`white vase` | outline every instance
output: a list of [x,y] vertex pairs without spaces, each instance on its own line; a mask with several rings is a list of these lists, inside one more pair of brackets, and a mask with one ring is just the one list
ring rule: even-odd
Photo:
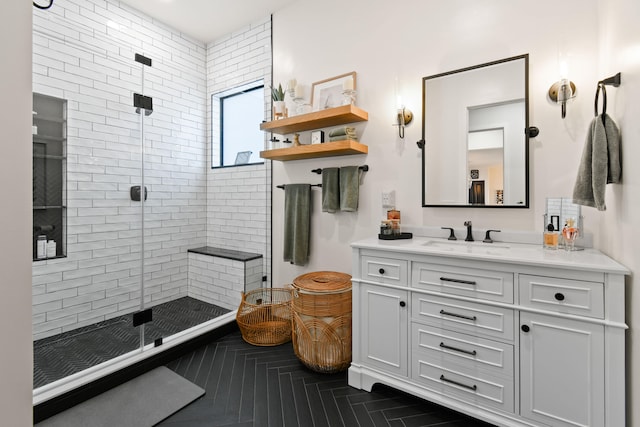
[[282,118],[286,116],[285,114],[286,108],[285,101],[274,101],[273,104],[275,116],[275,118]]

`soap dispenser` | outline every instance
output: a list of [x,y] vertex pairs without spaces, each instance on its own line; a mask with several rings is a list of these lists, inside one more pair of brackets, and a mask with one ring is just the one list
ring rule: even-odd
[[557,231],[552,223],[549,223],[544,233],[544,239],[543,237],[544,245],[543,243],[545,249],[556,250],[558,249],[559,235],[558,231]]

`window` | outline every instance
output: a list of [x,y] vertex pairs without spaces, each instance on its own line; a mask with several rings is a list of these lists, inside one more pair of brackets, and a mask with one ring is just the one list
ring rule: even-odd
[[[259,129],[259,125],[265,118],[265,98],[263,82],[257,82],[252,84],[243,86],[212,97],[212,107],[217,103],[219,108],[219,132],[213,132],[212,145],[212,167],[221,167],[264,162],[259,158],[259,152],[264,149],[264,133]],[[214,109],[214,123],[216,119],[215,108]]]

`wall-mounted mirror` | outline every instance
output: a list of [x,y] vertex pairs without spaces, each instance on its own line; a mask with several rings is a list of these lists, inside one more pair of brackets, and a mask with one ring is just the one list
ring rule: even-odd
[[522,55],[423,78],[423,130],[422,137],[423,207],[456,207],[529,208],[528,168],[528,55]]

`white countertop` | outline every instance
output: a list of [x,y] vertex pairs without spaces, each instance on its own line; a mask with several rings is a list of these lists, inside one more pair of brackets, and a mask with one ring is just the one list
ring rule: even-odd
[[557,250],[548,250],[536,244],[493,242],[495,243],[485,243],[481,241],[467,242],[463,240],[451,241],[445,239],[430,237],[414,237],[412,239],[382,240],[375,237],[354,242],[350,245],[355,248],[383,250],[393,252],[421,254],[455,258],[460,258],[536,266],[562,268],[580,269],[586,271],[594,271],[608,273],[627,274],[631,273],[628,269],[611,258],[596,249],[588,248],[582,250],[569,252],[561,248]]

